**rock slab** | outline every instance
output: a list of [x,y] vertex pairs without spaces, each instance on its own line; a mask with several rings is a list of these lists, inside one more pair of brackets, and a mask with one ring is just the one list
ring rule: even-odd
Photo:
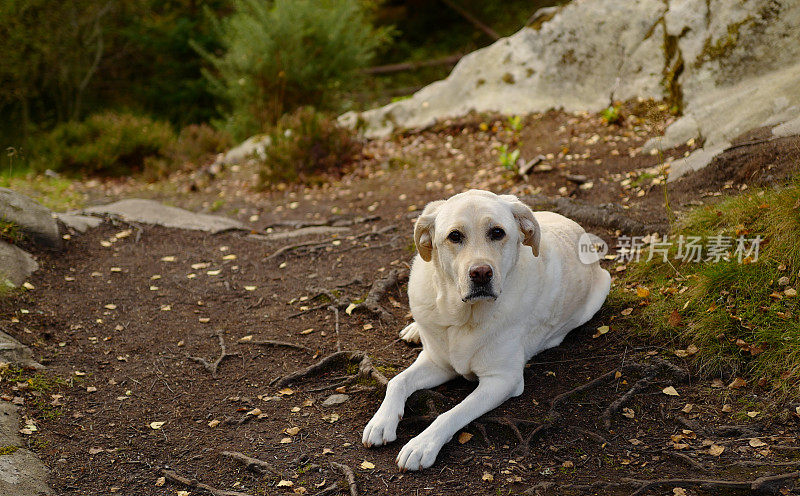
[[51,211],[30,198],[7,188],[0,188],[0,220],[14,223],[19,226],[23,234],[32,241],[47,247],[55,249],[61,248],[62,243],[57,224],[52,216]]
[[24,283],[31,274],[38,269],[38,265],[31,255],[17,247],[6,242],[0,241],[0,284],[10,284],[14,286],[19,286]]
[[239,221],[224,217],[211,215],[194,213],[183,209],[164,205],[156,201],[143,199],[126,199],[111,204],[86,208],[81,212],[84,214],[105,216],[110,215],[117,216],[124,220],[180,229],[204,231],[212,233],[217,233],[232,230],[248,230],[246,226]]
[[23,443],[18,433],[19,427],[19,415],[17,407],[7,402],[0,402],[0,448],[4,448],[5,454],[0,454],[0,493],[4,496],[37,496],[54,494],[46,482],[48,475],[48,471],[45,465],[30,451],[23,447]]
[[27,369],[43,369],[44,367],[33,359],[33,353],[29,348],[18,341],[11,336],[0,330],[0,362],[6,362],[19,367]]
[[69,228],[81,233],[85,233],[88,229],[97,227],[102,223],[102,219],[95,217],[75,214],[67,213],[55,213],[56,218]]

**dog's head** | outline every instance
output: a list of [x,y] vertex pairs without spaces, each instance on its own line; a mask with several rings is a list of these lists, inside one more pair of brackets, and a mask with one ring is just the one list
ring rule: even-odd
[[540,229],[531,209],[512,195],[500,195],[480,190],[470,190],[445,200],[429,203],[416,222],[414,234],[416,246],[422,259],[435,264],[438,271],[456,287],[463,301],[469,303],[490,299],[494,300],[501,294],[504,282],[516,263],[523,245],[531,248],[534,255],[538,257],[540,234]]

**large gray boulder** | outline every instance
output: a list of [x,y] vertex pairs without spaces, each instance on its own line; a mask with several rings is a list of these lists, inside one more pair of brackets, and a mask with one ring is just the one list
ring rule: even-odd
[[30,198],[7,188],[0,188],[0,221],[11,222],[19,226],[23,234],[32,241],[47,247],[57,249],[61,247],[62,243],[57,224],[53,218],[51,211]]
[[705,165],[737,136],[753,128],[779,124],[800,116],[800,3],[796,0],[752,0],[736,2],[725,0],[573,0],[537,29],[528,28],[464,57],[446,79],[427,86],[408,99],[361,113],[348,112],[338,119],[344,125],[361,128],[367,137],[382,137],[398,129],[424,128],[443,118],[459,117],[471,111],[492,111],[515,115],[554,109],[598,111],[614,101],[636,97],[665,99],[683,111],[683,117],[674,122],[662,137],[647,142],[645,150],[673,147],[692,138],[703,138],[704,148],[673,164],[670,179]]
[[19,286],[24,283],[31,274],[38,269],[38,264],[28,253],[15,246],[0,240],[0,285],[6,285]]
[[156,201],[143,199],[128,199],[105,205],[90,207],[83,210],[82,214],[105,216],[110,215],[117,216],[124,220],[180,229],[205,231],[215,233],[231,230],[247,230],[247,227],[237,220],[219,216],[194,213],[180,208],[164,205]]
[[463,57],[445,80],[433,83],[419,91],[410,98],[358,114],[350,112],[340,117],[340,123],[353,127],[362,124],[367,137],[382,137],[399,128],[421,128],[431,125],[439,119],[464,115],[471,111],[494,111],[511,114],[519,114],[559,107],[569,110],[600,109],[608,105],[611,100],[638,97],[663,98],[665,90],[662,85],[664,32],[662,20],[666,4],[660,0],[594,0],[590,1],[575,1],[567,5],[538,29],[525,28],[511,36]]

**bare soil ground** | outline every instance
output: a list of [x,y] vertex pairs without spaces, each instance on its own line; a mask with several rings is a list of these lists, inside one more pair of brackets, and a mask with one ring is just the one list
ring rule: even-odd
[[[361,378],[340,388],[350,399],[334,406],[322,406],[340,383],[358,372],[358,363],[343,361],[284,386],[275,381],[340,350],[367,353],[378,372],[389,378],[410,364],[421,350],[397,340],[397,333],[410,319],[403,278],[380,299],[385,316],[358,309],[347,315],[345,307],[366,297],[373,282],[407,266],[413,255],[412,222],[425,203],[473,186],[518,194],[567,195],[594,205],[614,202],[638,221],[668,220],[665,198],[677,212],[751,186],[780,184],[795,173],[800,153],[797,139],[762,142],[731,149],[705,170],[670,185],[666,196],[658,170],[667,158],[640,152],[644,140],[661,132],[669,118],[658,105],[627,104],[622,125],[607,125],[596,115],[553,112],[527,117],[520,137],[501,129],[504,122],[481,115],[443,124],[434,129],[366,144],[363,160],[333,183],[313,188],[292,186],[266,193],[252,189],[252,169],[237,167],[210,181],[182,175],[172,178],[171,189],[147,187],[135,181],[86,183],[76,186],[94,201],[149,195],[175,204],[238,216],[252,224],[254,232],[291,230],[274,224],[364,218],[340,234],[266,242],[241,233],[205,234],[112,222],[83,235],[74,234],[62,253],[37,253],[42,268],[31,281],[35,289],[0,303],[0,327],[32,347],[48,371],[40,375],[7,373],[1,384],[3,399],[25,404],[29,443],[51,469],[51,485],[62,495],[173,495],[182,490],[197,494],[355,494],[335,461],[353,471],[357,494],[559,494],[787,494],[794,491],[800,453],[794,404],[774,402],[766,390],[728,386],[733,378],[696,376],[689,359],[676,358],[668,344],[637,341],[628,330],[614,326],[612,309],[605,310],[556,348],[534,358],[526,367],[526,391],[475,422],[443,449],[434,467],[420,473],[399,473],[394,463],[398,450],[438,414],[463,399],[475,385],[462,379],[411,398],[396,444],[368,451],[360,443],[362,429],[378,406],[384,392],[372,378]],[[527,159],[542,153],[544,167],[523,179],[497,165],[496,144],[518,141]],[[268,470],[242,464],[222,452],[238,452],[263,461]],[[610,240],[618,234],[601,226],[586,226]],[[319,242],[274,255],[289,244]],[[680,157],[696,143],[669,152],[668,157]],[[610,324],[610,332],[600,335],[595,329]],[[170,470],[187,479],[177,483]],[[269,340],[293,345],[257,344]]]

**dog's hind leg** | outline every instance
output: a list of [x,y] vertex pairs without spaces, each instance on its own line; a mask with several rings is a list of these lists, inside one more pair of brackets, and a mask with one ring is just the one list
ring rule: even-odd
[[410,343],[420,343],[421,340],[418,326],[416,322],[413,322],[400,331],[399,336],[402,339]]

